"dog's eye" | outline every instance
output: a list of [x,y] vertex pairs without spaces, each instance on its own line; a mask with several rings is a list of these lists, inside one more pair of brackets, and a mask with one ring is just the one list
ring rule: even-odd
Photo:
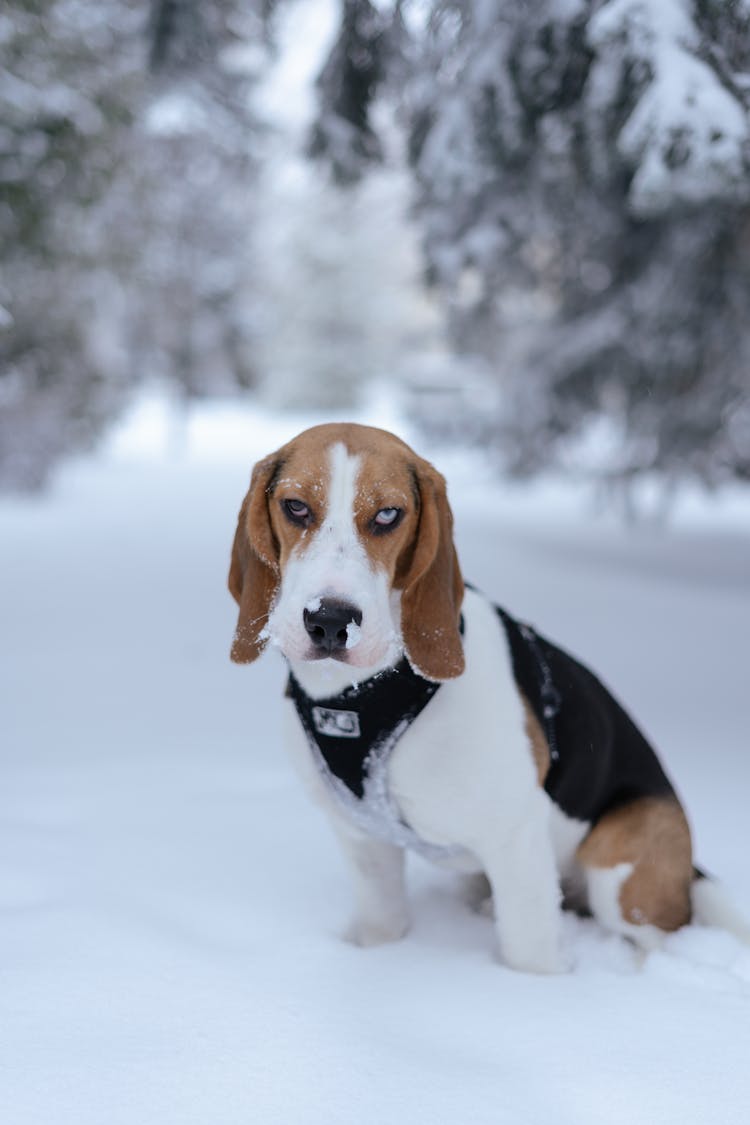
[[283,500],[283,507],[288,517],[296,524],[306,525],[310,521],[311,515],[310,509],[304,502],[294,499]]
[[393,507],[385,508],[378,511],[373,520],[373,524],[376,529],[388,529],[394,527],[399,521],[402,515],[402,509]]

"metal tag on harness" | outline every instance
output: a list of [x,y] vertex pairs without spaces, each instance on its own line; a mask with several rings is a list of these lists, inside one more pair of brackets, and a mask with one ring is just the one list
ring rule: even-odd
[[320,734],[332,737],[349,738],[360,738],[360,724],[357,712],[323,707],[313,705],[312,712],[313,721],[316,731]]

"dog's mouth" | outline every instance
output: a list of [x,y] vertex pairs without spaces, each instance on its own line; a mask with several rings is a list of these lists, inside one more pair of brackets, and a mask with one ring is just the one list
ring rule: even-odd
[[321,665],[324,670],[326,666],[333,668],[334,664],[351,668],[354,673],[388,666],[396,661],[403,651],[395,633],[386,640],[376,644],[370,643],[355,646],[334,648],[329,651],[321,648],[313,643],[307,646],[304,652],[294,658],[306,663]]
[[294,626],[277,615],[273,615],[269,623],[268,639],[291,662],[334,668],[339,665],[359,671],[388,665],[397,659],[402,651],[400,634],[389,621],[387,628],[373,629],[374,615],[371,610],[333,596],[321,596],[309,599],[294,616]]
[[317,662],[329,660],[344,664],[351,664],[351,659],[347,650],[336,650],[327,652],[311,645],[305,654],[302,659],[308,662]]

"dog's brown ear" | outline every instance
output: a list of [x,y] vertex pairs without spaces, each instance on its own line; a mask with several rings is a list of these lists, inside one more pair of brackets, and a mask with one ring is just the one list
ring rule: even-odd
[[279,584],[278,548],[271,525],[267,494],[278,466],[278,458],[274,455],[258,463],[253,470],[250,487],[241,507],[233,544],[228,581],[229,590],[239,605],[239,616],[231,650],[231,659],[238,663],[250,663],[259,656],[266,642],[262,635],[267,623],[272,601]]
[[459,624],[464,585],[453,541],[453,517],[447,500],[445,480],[429,463],[420,460],[415,467],[415,478],[420,498],[420,510],[415,542],[405,575],[398,583],[402,588],[402,632],[406,654],[412,666],[426,678],[437,681],[454,678],[463,673],[465,665]]

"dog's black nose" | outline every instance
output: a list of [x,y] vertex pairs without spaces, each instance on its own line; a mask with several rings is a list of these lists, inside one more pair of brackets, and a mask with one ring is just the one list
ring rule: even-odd
[[333,599],[323,599],[316,610],[305,609],[303,613],[304,626],[310,637],[314,647],[327,654],[345,649],[349,638],[348,627],[352,624],[359,627],[362,620],[362,612],[351,604]]

